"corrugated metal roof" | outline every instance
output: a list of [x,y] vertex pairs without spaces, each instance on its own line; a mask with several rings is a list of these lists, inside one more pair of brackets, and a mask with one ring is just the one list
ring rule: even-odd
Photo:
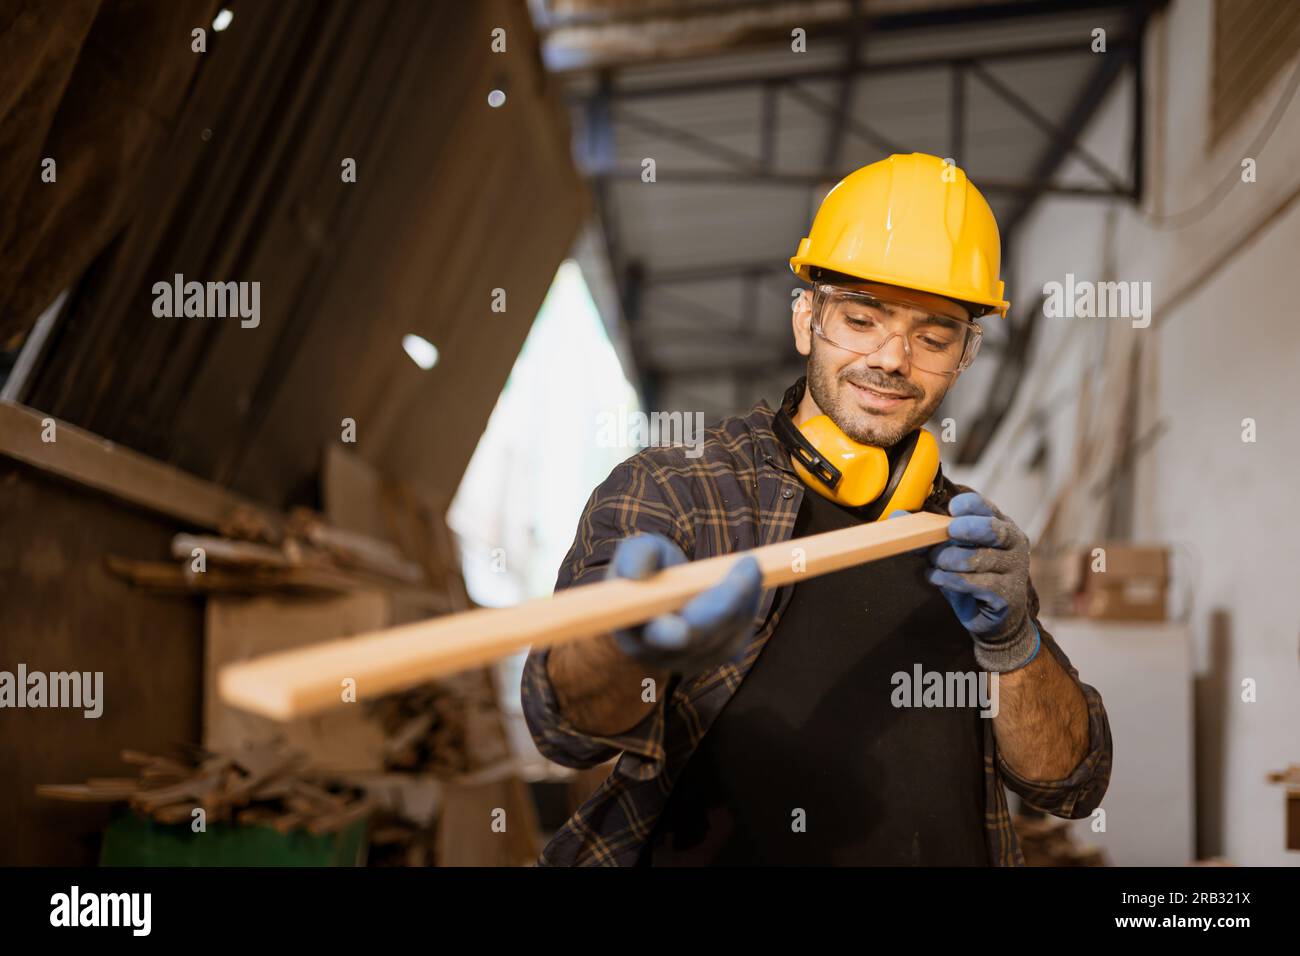
[[[729,356],[739,378],[753,379],[765,354],[775,368],[793,356],[789,335],[789,291],[797,280],[782,271],[826,190],[845,173],[887,155],[888,147],[951,156],[954,61],[967,61],[1031,105],[1035,120],[968,70],[964,84],[964,140],[960,162],[976,184],[987,183],[986,196],[1003,222],[1025,199],[1010,186],[1030,184],[1056,138],[1039,120],[1059,126],[1093,80],[1099,56],[1090,50],[1093,29],[1104,28],[1112,45],[1127,33],[1130,11],[1093,3],[1048,5],[1026,1],[1022,18],[1012,4],[997,4],[998,18],[902,30],[866,30],[858,49],[859,71],[845,79],[847,29],[811,21],[805,54],[790,51],[787,27],[770,31],[777,40],[685,59],[605,67],[604,77],[610,105],[608,129],[592,123],[588,105],[602,83],[592,72],[567,75],[580,142],[598,141],[602,132],[610,138],[608,168],[589,170],[608,177],[604,208],[620,270],[635,263],[647,278],[634,321],[637,361],[671,391],[676,375],[699,397],[699,369],[709,368],[725,379]],[[886,7],[916,14],[971,9],[972,4],[909,2],[895,5],[866,4],[868,16]],[[725,396],[724,404],[705,409],[711,416],[733,411],[751,400],[741,382],[708,393]],[[660,278],[689,269],[718,272],[715,278],[659,287]],[[772,96],[771,162],[763,166],[765,110]],[[646,157],[655,160],[655,183],[642,182],[638,174]],[[836,125],[844,128],[832,164],[824,162]],[[697,342],[668,329],[699,331]],[[848,111],[837,112],[846,81]],[[616,9],[587,3],[587,12]],[[1105,185],[1092,175],[1079,184]]]

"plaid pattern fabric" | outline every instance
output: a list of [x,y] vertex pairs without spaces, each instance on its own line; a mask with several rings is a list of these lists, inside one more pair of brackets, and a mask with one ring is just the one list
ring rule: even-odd
[[[556,591],[601,580],[619,539],[653,531],[674,540],[691,559],[701,559],[791,539],[804,488],[772,428],[773,410],[762,401],[746,416],[728,418],[706,431],[702,455],[690,459],[680,447],[649,448],[621,463],[591,495],[559,574]],[[654,827],[675,780],[714,719],[739,686],[779,622],[793,589],[788,586],[764,591],[754,633],[740,658],[684,682],[677,678],[661,693],[659,705],[637,726],[621,734],[600,737],[578,730],[561,715],[546,669],[547,649],[531,651],[525,665],[521,690],[525,718],[540,752],[567,767],[588,768],[618,757],[612,773],[545,846],[538,865],[633,866]],[[1044,812],[1067,818],[1087,817],[1101,802],[1110,776],[1111,736],[1102,698],[1092,687],[1079,683],[1089,708],[1090,752],[1066,779],[1031,783],[1010,770],[997,751],[991,720],[984,720],[985,828],[990,861],[1001,866],[1024,865],[1010,818],[1004,785]],[[924,508],[946,515],[949,498],[965,489],[943,479]],[[1051,636],[1039,625],[1043,646],[1078,683],[1078,674]],[[1030,614],[1037,618],[1038,598],[1030,586]]]

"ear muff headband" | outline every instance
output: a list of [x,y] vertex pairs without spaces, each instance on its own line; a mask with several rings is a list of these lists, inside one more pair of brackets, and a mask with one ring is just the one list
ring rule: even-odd
[[919,511],[930,494],[939,471],[938,447],[933,435],[922,429],[915,431],[888,451],[856,442],[846,435],[825,415],[816,416],[801,425],[794,425],[792,414],[802,397],[805,381],[802,377],[786,393],[773,421],[773,430],[790,452],[793,466],[807,485],[824,497],[846,507],[865,508],[864,519],[870,521],[880,520],[897,510]]
[[[905,437],[888,454],[891,466],[889,478],[885,488],[866,508],[865,517],[867,521],[877,521],[886,513],[886,507],[892,500],[911,462],[921,432],[917,431]],[[889,513],[897,509],[889,509]]]
[[915,432],[907,462],[896,465],[890,487],[882,495],[880,500],[884,503],[877,516],[885,518],[898,510],[913,512],[920,511],[940,478],[940,459],[937,441],[929,431],[920,429]]
[[776,413],[773,424],[775,433],[787,447],[796,463],[801,463],[806,470],[828,488],[834,490],[843,478],[842,473],[820,453],[795,425],[783,407]]

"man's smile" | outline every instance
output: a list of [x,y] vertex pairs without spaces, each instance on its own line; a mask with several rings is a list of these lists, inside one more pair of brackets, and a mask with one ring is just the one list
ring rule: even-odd
[[911,400],[910,397],[894,392],[881,390],[851,382],[847,383],[853,388],[862,406],[870,410],[881,412],[895,411]]

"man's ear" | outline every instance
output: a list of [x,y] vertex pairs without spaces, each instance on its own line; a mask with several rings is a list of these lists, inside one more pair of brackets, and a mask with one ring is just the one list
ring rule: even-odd
[[803,288],[798,296],[793,298],[792,305],[792,326],[796,348],[799,354],[806,356],[811,353],[811,320],[812,316],[811,305],[811,291]]

